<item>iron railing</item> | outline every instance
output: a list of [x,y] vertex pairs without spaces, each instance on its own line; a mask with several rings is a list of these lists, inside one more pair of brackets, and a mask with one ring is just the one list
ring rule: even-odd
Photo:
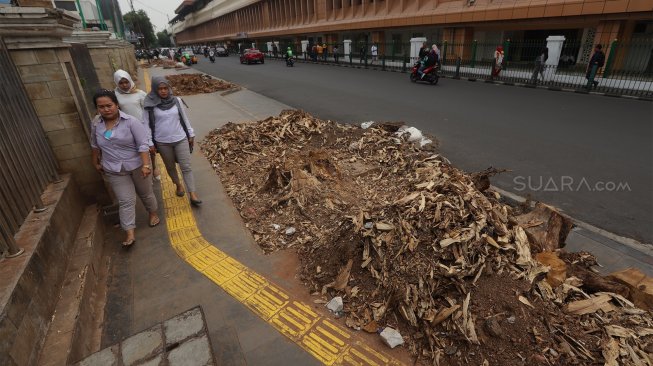
[[2,39],[0,39],[0,84],[3,86],[0,91],[0,131],[0,256],[14,256],[20,254],[21,249],[17,247],[14,237],[27,216],[34,208],[38,211],[44,210],[41,196],[47,184],[58,179],[56,159],[47,141],[33,106],[22,83],[20,76]]
[[[470,42],[466,43],[442,42],[438,43],[441,65],[440,74],[447,77],[494,81],[572,90],[584,92],[593,91],[616,95],[623,95],[653,99],[653,39],[642,39],[625,42],[614,41],[602,46],[606,57],[604,66],[593,70],[587,65],[593,49],[593,44],[570,40],[564,41],[558,64],[550,60],[544,64],[540,73],[536,59],[541,50],[546,46],[546,41],[530,42],[514,42],[506,41],[499,44],[504,49],[504,62],[498,75],[492,75],[494,60],[494,52],[498,45],[493,43]],[[410,43],[396,43],[376,44],[378,55],[372,55],[372,43],[351,43],[351,52],[346,55],[344,43],[326,44],[326,51],[316,55],[310,44],[306,52],[302,52],[301,44],[280,44],[276,56],[281,59],[287,47],[291,47],[296,56],[301,60],[323,63],[343,63],[352,66],[409,72],[418,59],[410,59]],[[270,57],[275,58],[273,50],[267,48],[267,42],[259,46]],[[335,45],[338,50],[338,56],[333,53]]]

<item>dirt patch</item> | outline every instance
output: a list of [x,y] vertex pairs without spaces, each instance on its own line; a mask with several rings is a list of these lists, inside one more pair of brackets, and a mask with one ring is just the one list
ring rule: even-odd
[[183,96],[207,93],[211,93],[219,91],[224,91],[232,89],[236,87],[236,85],[225,81],[213,78],[209,75],[199,73],[195,74],[189,74],[169,75],[165,77],[170,81],[174,94],[178,96]]
[[[439,155],[435,144],[419,145],[413,134],[401,134],[400,123],[376,124],[366,129],[320,120],[300,111],[283,111],[280,116],[249,124],[229,124],[209,134],[201,145],[258,244],[266,251],[296,250],[301,264],[301,279],[318,303],[342,295],[347,327],[372,333],[388,325],[399,330],[417,363],[432,365],[585,365],[598,364],[651,365],[653,321],[649,313],[636,308],[626,297],[604,290],[610,285],[590,276],[592,258],[585,254],[569,255],[558,249],[536,260],[537,252],[554,244],[551,237],[564,241],[568,227],[552,207],[538,206],[541,213],[516,210],[502,203],[499,194],[488,190],[490,176],[499,172],[493,168],[477,174],[465,174]],[[597,282],[587,288],[576,272]],[[537,230],[555,230],[555,235],[537,235]],[[545,246],[529,241],[546,239]]]

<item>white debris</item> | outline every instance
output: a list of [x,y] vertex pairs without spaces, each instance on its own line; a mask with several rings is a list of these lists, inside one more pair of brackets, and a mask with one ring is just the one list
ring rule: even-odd
[[296,231],[297,230],[293,227],[290,227],[285,230],[285,234],[289,236],[293,235]]
[[361,123],[361,127],[362,129],[366,129],[372,126],[375,122],[373,121],[369,121],[367,122],[363,122]]
[[371,222],[367,222],[364,224],[364,228],[367,229],[372,229],[374,227],[374,223],[370,221]]
[[278,231],[281,227],[280,225],[276,224],[271,224],[270,226],[276,231]]
[[415,142],[419,143],[420,147],[424,147],[424,146],[433,142],[433,141],[425,137],[420,130],[414,127],[401,126],[395,134],[397,137],[405,139],[409,142]]
[[344,308],[343,301],[342,297],[338,296],[331,299],[326,305],[327,308],[334,313],[338,313],[342,312]]
[[380,334],[384,342],[391,348],[393,348],[404,343],[403,337],[401,335],[398,331],[390,327],[386,327]]

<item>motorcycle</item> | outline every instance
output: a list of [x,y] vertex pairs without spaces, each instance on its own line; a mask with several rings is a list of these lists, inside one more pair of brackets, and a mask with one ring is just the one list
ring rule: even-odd
[[439,76],[438,74],[439,68],[438,64],[428,67],[422,71],[424,75],[422,79],[419,74],[418,71],[421,65],[418,61],[414,66],[410,75],[410,79],[412,82],[416,82],[420,81],[427,82],[433,85],[437,84],[439,80]]
[[211,63],[215,63],[215,57],[214,52],[211,51],[209,54],[209,59]]
[[294,67],[294,57],[286,57],[286,66],[289,67]]

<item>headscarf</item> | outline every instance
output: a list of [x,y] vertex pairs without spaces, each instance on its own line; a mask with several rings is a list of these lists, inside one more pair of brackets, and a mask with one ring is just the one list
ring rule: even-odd
[[[157,107],[163,110],[167,110],[172,108],[176,103],[172,88],[169,82],[165,77],[159,76],[152,77],[151,87],[151,91],[147,95],[144,101],[144,108],[152,108]],[[157,91],[160,84],[165,84],[169,89],[169,93],[168,97],[164,99],[159,96]]]
[[[115,85],[116,83],[116,92],[123,94],[129,94],[135,91],[135,84],[131,77],[129,73],[121,69],[119,69],[113,74]],[[128,80],[130,84],[130,89],[126,92],[122,90],[119,86],[119,83],[123,78]]]
[[440,51],[436,44],[434,44],[433,43],[432,48],[438,56],[440,55]]

